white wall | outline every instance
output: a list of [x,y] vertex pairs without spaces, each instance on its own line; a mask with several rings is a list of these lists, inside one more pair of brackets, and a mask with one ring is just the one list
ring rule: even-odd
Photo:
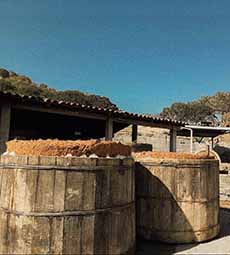
[[[140,143],[147,143],[152,144],[153,148],[153,151],[169,151],[169,143],[170,139],[169,134],[169,130],[165,129],[154,128],[141,126],[138,126],[138,137],[137,142]],[[132,130],[131,126],[128,127],[116,133],[113,140],[115,141],[119,141],[121,142],[130,144],[131,142],[131,134]],[[190,152],[190,138],[184,137],[177,137],[177,152]],[[195,137],[193,143],[193,148],[194,152],[206,149],[209,143],[209,139],[206,139],[201,143],[196,142]]]

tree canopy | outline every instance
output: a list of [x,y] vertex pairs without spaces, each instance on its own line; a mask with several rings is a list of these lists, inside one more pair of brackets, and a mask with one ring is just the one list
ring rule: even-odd
[[71,90],[59,91],[53,88],[51,88],[45,84],[37,84],[33,82],[30,78],[23,75],[19,75],[15,73],[2,68],[0,68],[0,90],[2,90],[19,94],[36,96],[53,99],[54,100],[60,100],[79,103],[82,104],[108,108],[117,109],[117,106],[110,101],[109,98],[90,94],[84,93],[77,90]]
[[160,115],[160,116],[165,118],[169,118],[190,123],[197,123],[205,121],[210,121],[216,125],[230,126],[229,120],[230,106],[230,92],[218,92],[212,96],[206,96],[194,101],[185,103],[174,103],[169,107],[164,108]]

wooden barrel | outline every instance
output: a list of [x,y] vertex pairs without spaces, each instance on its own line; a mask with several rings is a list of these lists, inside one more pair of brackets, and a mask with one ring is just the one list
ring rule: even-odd
[[221,164],[221,159],[219,155],[216,151],[212,150],[208,151],[209,150],[202,150],[197,152],[194,154],[199,155],[203,156],[201,155],[207,156],[208,154],[213,157],[220,162],[218,163]]
[[158,159],[142,159],[136,163],[136,179],[137,221],[137,235],[148,240],[158,240],[170,243],[185,243],[200,242],[214,238],[219,233],[219,166],[218,161],[214,159],[189,159],[185,160],[175,159],[162,160]]
[[135,246],[135,210],[134,192],[135,185],[133,163],[131,158],[120,159],[47,157],[23,156],[18,157],[2,156],[0,164],[0,254],[133,254]]

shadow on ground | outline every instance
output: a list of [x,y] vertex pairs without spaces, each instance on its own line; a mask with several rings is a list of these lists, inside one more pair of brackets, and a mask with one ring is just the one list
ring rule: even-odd
[[[196,252],[199,252],[199,245],[195,244],[188,244],[180,245],[166,244],[161,242],[157,242],[141,240],[137,240],[137,248],[136,255],[142,255],[146,254],[151,255],[157,254],[161,255],[165,254],[168,255],[180,253],[181,254],[186,254],[187,252],[192,254],[188,251],[196,246]],[[218,241],[222,242],[224,238],[229,237],[230,237],[230,209],[227,209],[224,208],[220,209],[220,234],[213,240],[201,243],[201,246],[209,246],[213,242],[218,242]],[[212,251],[210,247],[210,254],[213,254],[213,249]],[[229,247],[229,241],[227,241],[227,247]]]
[[[196,244],[177,245],[171,244],[167,244],[160,242],[156,241],[156,242],[153,241],[137,240],[137,246],[136,255],[168,255],[175,254],[175,252],[184,251],[191,248],[196,246]],[[181,245],[181,249],[180,247]]]
[[230,236],[230,209],[229,209],[224,208],[220,209],[220,224],[221,228],[219,236],[216,238],[221,238],[223,237]]

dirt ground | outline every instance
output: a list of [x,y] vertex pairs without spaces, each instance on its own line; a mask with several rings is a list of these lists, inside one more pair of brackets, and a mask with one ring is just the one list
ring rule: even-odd
[[84,155],[89,156],[95,153],[99,157],[105,157],[107,156],[114,157],[118,155],[125,156],[131,156],[131,147],[127,145],[122,144],[118,142],[114,142],[94,140],[89,140],[85,141],[81,140],[73,141],[49,140],[44,140],[38,139],[40,140],[14,140],[7,142],[7,149],[8,153],[13,152],[18,156],[22,155],[41,156],[80,156]]
[[158,242],[154,242],[139,240],[137,242],[137,250],[136,255],[143,255],[148,254],[155,255],[162,255],[169,254],[167,255],[176,254],[230,254],[230,202],[221,202],[220,217],[220,234],[213,240],[197,244],[174,245],[170,244],[166,244]]

